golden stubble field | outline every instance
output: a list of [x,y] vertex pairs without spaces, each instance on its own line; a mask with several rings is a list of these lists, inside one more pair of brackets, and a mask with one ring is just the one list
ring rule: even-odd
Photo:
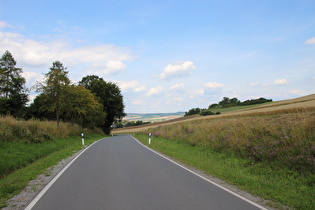
[[160,122],[140,126],[128,127],[126,128],[114,129],[111,134],[133,133],[146,131],[148,129],[160,126],[165,126],[173,124],[194,121],[198,121],[202,122],[203,120],[218,119],[237,118],[246,117],[265,116],[278,115],[292,113],[303,113],[307,115],[315,112],[315,94],[311,95],[305,96],[293,99],[276,102],[264,105],[258,106],[253,107],[235,111],[227,112],[220,115],[200,116],[198,115],[186,117],[183,117],[171,120]]

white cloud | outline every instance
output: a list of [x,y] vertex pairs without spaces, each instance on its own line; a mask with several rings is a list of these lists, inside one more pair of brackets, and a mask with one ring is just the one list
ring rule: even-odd
[[276,85],[276,86],[281,85],[288,85],[289,83],[287,79],[283,78],[279,79],[275,79],[273,83],[269,83],[253,82],[249,84],[249,85],[253,87],[270,87]]
[[131,104],[136,105],[142,105],[143,103],[143,101],[139,100],[133,100],[131,103]]
[[164,88],[159,86],[158,87],[152,88],[151,88],[147,94],[147,96],[158,95],[164,90]]
[[189,93],[188,97],[192,99],[196,98],[200,96],[203,96],[205,94],[205,90],[203,89],[197,89],[199,90],[194,90],[187,92]]
[[170,64],[166,66],[163,70],[164,71],[160,74],[160,78],[162,79],[166,79],[179,77],[188,75],[190,74],[192,70],[196,68],[193,62],[191,61],[186,61],[182,62],[178,62],[177,64]]
[[275,85],[287,85],[288,84],[288,80],[284,78],[280,79],[276,79],[274,82]]
[[184,84],[182,83],[178,84],[176,84],[170,87],[169,90],[172,90],[179,91],[184,89]]
[[206,88],[220,88],[225,87],[225,85],[220,83],[212,82],[208,82],[210,83],[207,83],[203,86]]
[[35,81],[39,81],[40,82],[44,80],[44,76],[43,74],[39,74],[35,72],[23,72],[22,75],[25,78],[26,82],[26,86],[30,87],[34,85],[35,85]]
[[166,104],[180,104],[184,102],[186,100],[182,97],[175,97],[168,99],[166,102]]
[[302,90],[292,90],[288,92],[292,93],[291,94],[300,96],[308,94],[304,91]]
[[253,82],[248,85],[252,86],[260,86],[262,84],[259,82]]
[[125,64],[120,61],[111,61],[111,60],[104,63],[95,63],[89,66],[91,70],[87,73],[92,74],[96,74],[100,76],[108,75],[112,75],[117,74],[125,70],[126,66]]
[[110,44],[105,44],[94,46],[88,46],[72,47],[73,42],[64,40],[56,40],[46,41],[31,39],[22,35],[17,33],[5,32],[4,29],[10,25],[0,20],[0,52],[4,53],[7,49],[11,52],[17,62],[17,66],[22,66],[23,69],[30,71],[41,73],[48,70],[53,61],[59,60],[67,67],[71,70],[75,69],[77,71],[88,71],[83,74],[90,73],[97,73],[101,75],[110,75],[119,73],[125,70],[126,66],[125,61],[134,59],[127,48],[125,48]]
[[311,38],[306,40],[305,43],[305,44],[314,45],[315,43],[315,37],[313,37]]
[[225,86],[225,84],[223,84],[215,82],[210,82],[203,85],[202,93],[205,95],[216,95],[222,92],[222,90]]
[[11,25],[4,21],[0,21],[0,29],[2,28],[9,27],[13,27]]
[[267,87],[271,85],[269,84],[264,84],[260,82],[253,82],[249,84],[250,86],[255,87]]
[[132,80],[134,81],[127,81],[125,82],[121,81],[117,81],[118,84],[122,91],[126,91],[131,90],[135,92],[141,92],[145,90],[145,86],[141,85],[140,85],[138,81]]

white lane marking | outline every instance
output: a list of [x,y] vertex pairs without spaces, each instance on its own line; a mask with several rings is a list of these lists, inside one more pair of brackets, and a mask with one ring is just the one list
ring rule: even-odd
[[53,178],[33,200],[24,210],[31,210],[40,199],[56,181],[67,169],[68,168],[70,167],[72,163],[88,149],[93,145],[101,140],[98,140],[96,141],[87,147],[82,151],[70,162]]
[[161,154],[143,144],[134,137],[131,135],[132,138],[141,145],[146,148],[158,155],[171,162],[195,175],[212,184],[226,191],[243,200],[263,210],[268,210],[268,209],[246,198],[224,187],[206,178],[195,172],[176,162]]

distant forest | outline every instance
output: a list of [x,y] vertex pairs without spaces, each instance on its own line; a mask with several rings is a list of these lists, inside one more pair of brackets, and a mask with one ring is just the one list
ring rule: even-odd
[[217,103],[212,103],[214,104],[209,105],[208,109],[204,109],[196,108],[190,109],[187,113],[186,111],[184,116],[186,116],[198,114],[205,116],[203,115],[211,115],[220,114],[220,112],[213,112],[212,110],[215,108],[226,108],[236,106],[240,106],[251,105],[260,104],[268,102],[272,102],[272,99],[259,98],[257,99],[252,99],[241,102],[239,99],[235,98],[223,97],[223,99]]

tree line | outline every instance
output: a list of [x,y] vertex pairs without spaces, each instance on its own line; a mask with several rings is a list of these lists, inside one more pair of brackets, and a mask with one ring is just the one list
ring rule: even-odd
[[259,104],[268,102],[272,102],[272,99],[266,99],[261,97],[261,98],[256,99],[252,99],[241,102],[239,99],[235,98],[223,97],[223,98],[220,102],[209,105],[208,109],[219,107],[222,108],[226,108],[234,106],[238,106],[251,105]]
[[189,110],[187,113],[186,111],[184,116],[194,115],[199,114],[203,116],[209,115],[213,115],[220,114],[220,112],[213,112],[213,109],[216,108],[226,108],[235,106],[239,106],[252,105],[264,103],[268,102],[272,102],[272,99],[258,98],[260,99],[252,99],[241,102],[239,99],[235,98],[223,97],[223,99],[217,103],[212,103],[214,104],[209,105],[207,109],[194,108]]
[[54,61],[49,69],[48,73],[44,74],[45,78],[43,82],[37,82],[33,88],[39,93],[31,104],[28,106],[30,90],[25,87],[26,80],[22,75],[22,68],[17,68],[15,59],[9,51],[6,51],[0,59],[0,115],[11,115],[17,118],[22,118],[27,120],[32,118],[43,120],[55,120],[58,127],[60,121],[75,123],[88,128],[100,127],[106,134],[109,134],[113,123],[120,120],[125,116],[124,108],[123,97],[119,88],[115,83],[103,81],[104,79],[94,75],[89,75],[84,77],[76,84],[72,83],[68,76],[67,68],[59,61]]

